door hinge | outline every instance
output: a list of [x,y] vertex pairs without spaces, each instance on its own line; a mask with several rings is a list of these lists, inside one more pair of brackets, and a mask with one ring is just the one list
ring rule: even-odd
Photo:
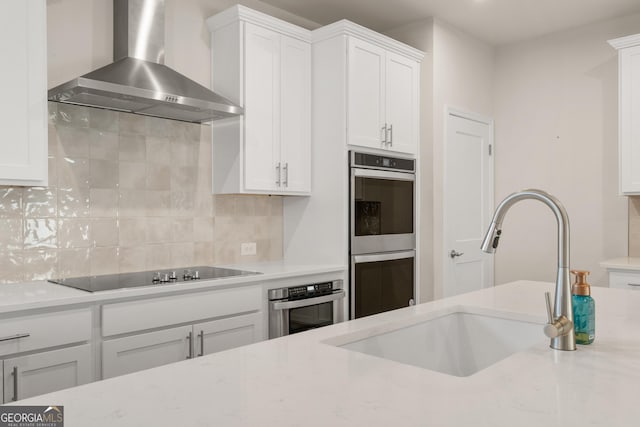
[[488,152],[489,156],[492,156],[492,144],[489,144],[488,147]]

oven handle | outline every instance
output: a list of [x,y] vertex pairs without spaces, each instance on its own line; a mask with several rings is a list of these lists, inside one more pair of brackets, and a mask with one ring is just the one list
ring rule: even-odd
[[355,177],[372,178],[388,179],[392,180],[409,181],[415,181],[415,174],[411,173],[405,173],[399,172],[378,170],[368,169],[361,169],[353,168],[352,170]]
[[330,295],[328,295],[299,300],[283,302],[272,302],[272,308],[275,310],[284,310],[297,308],[319,304],[333,301],[341,299],[345,297],[345,290],[340,290],[340,291]]
[[404,251],[402,252],[396,252],[381,254],[357,255],[353,257],[355,264],[373,262],[387,261],[394,260],[409,258],[415,258],[415,251]]

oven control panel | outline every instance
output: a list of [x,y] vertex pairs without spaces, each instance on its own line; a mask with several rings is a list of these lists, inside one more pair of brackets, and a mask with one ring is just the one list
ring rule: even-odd
[[314,296],[328,294],[332,293],[334,289],[333,282],[327,282],[323,283],[319,283],[315,284],[304,285],[293,287],[288,288],[288,296],[290,299],[307,298]]

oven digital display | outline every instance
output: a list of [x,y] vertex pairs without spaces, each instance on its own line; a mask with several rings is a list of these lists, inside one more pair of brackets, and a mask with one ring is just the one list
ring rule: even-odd
[[387,158],[383,158],[382,161],[383,168],[384,167],[389,167],[391,166],[390,161],[391,160]]
[[307,292],[314,292],[315,290],[315,286],[313,285],[309,285],[311,286],[307,286]]

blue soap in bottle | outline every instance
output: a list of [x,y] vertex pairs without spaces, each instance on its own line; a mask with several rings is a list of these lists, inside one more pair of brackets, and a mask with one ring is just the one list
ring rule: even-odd
[[576,280],[572,286],[572,303],[574,318],[574,325],[577,344],[591,344],[595,338],[595,303],[593,299],[590,295],[590,286],[586,281],[586,276],[591,272],[579,270],[570,270],[576,276]]

